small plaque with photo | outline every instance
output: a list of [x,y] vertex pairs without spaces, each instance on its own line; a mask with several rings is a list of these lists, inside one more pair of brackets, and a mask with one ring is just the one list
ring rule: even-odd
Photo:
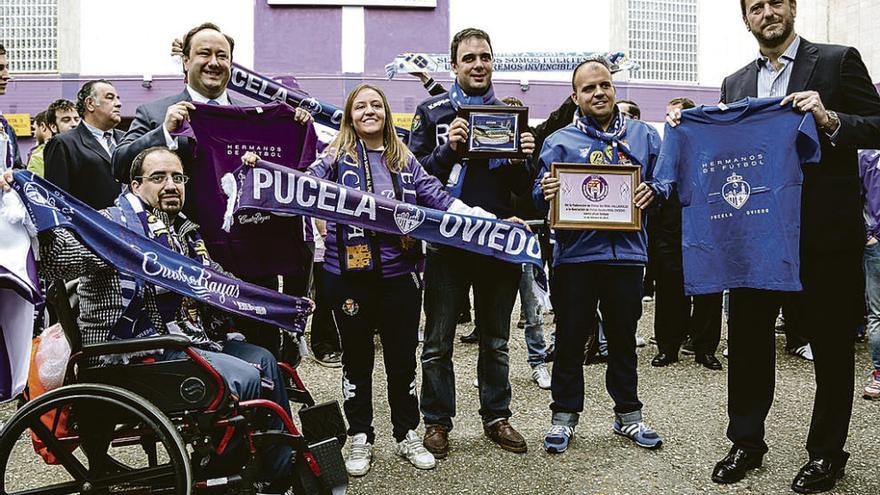
[[468,130],[467,149],[464,156],[470,158],[522,158],[526,156],[522,150],[520,134],[527,130],[528,118],[528,107],[500,106],[462,106],[458,115],[468,121]]

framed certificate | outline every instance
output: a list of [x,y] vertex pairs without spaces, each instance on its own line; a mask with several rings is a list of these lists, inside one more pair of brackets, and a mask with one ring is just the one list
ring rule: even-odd
[[551,229],[639,231],[642,227],[641,210],[633,204],[634,193],[640,182],[640,167],[633,165],[601,165],[562,163],[552,163],[551,168],[551,175],[560,179],[560,188],[551,205]]
[[459,116],[468,121],[468,129],[467,148],[464,156],[470,158],[523,158],[527,155],[522,152],[520,134],[527,129],[528,117],[528,107],[502,106],[462,106],[459,111]]

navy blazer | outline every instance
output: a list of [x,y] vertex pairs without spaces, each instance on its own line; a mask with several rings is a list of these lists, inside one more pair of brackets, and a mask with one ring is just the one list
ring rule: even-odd
[[[83,122],[74,129],[51,138],[46,145],[44,152],[45,170],[45,178],[71,194],[75,197],[97,210],[111,206],[121,191],[121,186],[114,178],[111,166],[111,157]],[[117,129],[113,129],[114,138],[118,146],[123,137],[123,132]]]
[[[857,150],[861,148],[880,148],[880,97],[857,50],[846,46],[812,43],[802,38],[796,55],[787,93],[811,90],[818,92],[826,109],[837,111],[841,124],[834,146],[825,134],[820,132],[822,160],[818,165],[805,165],[801,210],[801,255],[820,254],[836,251],[862,250],[865,240]],[[724,80],[721,89],[721,101],[728,103],[750,96],[757,97],[758,66],[754,60]]]

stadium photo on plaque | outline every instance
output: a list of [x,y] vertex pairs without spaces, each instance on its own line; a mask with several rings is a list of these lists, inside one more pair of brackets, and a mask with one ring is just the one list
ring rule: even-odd
[[560,188],[551,205],[551,229],[639,231],[642,227],[641,212],[633,203],[634,192],[640,183],[640,167],[632,165],[602,165],[563,163],[552,163],[551,168],[551,175],[560,179]]
[[468,139],[465,157],[501,158],[521,158],[525,156],[521,149],[520,134],[527,127],[528,117],[528,107],[498,106],[462,106],[460,110],[460,116],[468,121]]

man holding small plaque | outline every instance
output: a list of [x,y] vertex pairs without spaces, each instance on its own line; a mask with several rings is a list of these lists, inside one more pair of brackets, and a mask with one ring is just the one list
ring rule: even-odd
[[535,205],[545,211],[550,207],[556,234],[553,287],[557,319],[556,354],[552,377],[552,425],[545,437],[544,448],[549,453],[564,453],[573,437],[584,402],[583,352],[587,330],[595,325],[597,306],[602,314],[608,346],[607,389],[615,403],[613,431],[632,440],[643,448],[656,448],[662,444],[661,437],[644,422],[637,390],[636,326],[642,311],[642,276],[646,260],[646,234],[641,221],[641,211],[654,201],[654,191],[641,180],[651,175],[660,147],[659,136],[643,122],[626,118],[617,108],[610,67],[604,58],[591,58],[581,63],[574,71],[572,100],[578,105],[577,119],[574,123],[552,134],[545,140],[538,164],[541,168],[533,190]]
[[[517,107],[507,107],[495,97],[492,85],[493,53],[489,36],[482,30],[470,28],[457,32],[451,43],[450,56],[456,79],[449,91],[423,101],[418,107],[412,123],[409,147],[427,172],[444,182],[451,195],[474,206],[479,206],[501,219],[514,216],[513,194],[528,195],[535,172],[524,158],[534,150],[534,137],[526,130],[527,120],[516,117]],[[526,440],[509,424],[511,395],[508,346],[511,314],[522,274],[521,266],[452,248],[429,245],[425,271],[425,297],[426,331],[421,359],[423,376],[420,407],[426,427],[424,446],[437,458],[445,458],[449,451],[448,436],[456,410],[452,355],[456,324],[469,286],[473,284],[475,317],[480,330],[477,372],[480,394],[480,413],[486,436],[505,450],[518,453],[527,452]],[[471,155],[473,141],[481,141],[477,148],[505,148],[511,145],[511,135],[520,154],[520,159],[498,158],[507,154]],[[479,105],[478,118],[469,120],[462,117],[467,108]],[[502,116],[498,120],[486,114],[488,108],[497,107]],[[479,135],[473,134],[477,125],[483,126]]]

